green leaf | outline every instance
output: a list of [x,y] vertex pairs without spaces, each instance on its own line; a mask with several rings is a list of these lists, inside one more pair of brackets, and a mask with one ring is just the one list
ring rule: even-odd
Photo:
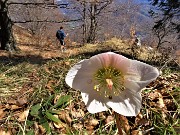
[[53,114],[59,114],[60,110],[56,110],[55,109],[51,110],[49,110],[47,111]]
[[34,121],[31,121],[27,120],[26,124],[27,122],[27,126],[32,126],[34,123]]
[[45,103],[42,105],[45,106],[47,105],[50,104],[54,97],[54,95],[53,95],[49,96],[49,97]]
[[47,134],[49,134],[51,130],[49,126],[49,123],[47,122],[43,123],[42,125],[46,130]]
[[61,123],[61,121],[50,113],[49,112],[45,112],[47,118],[52,121],[54,122]]
[[144,91],[145,93],[149,93],[153,90],[149,89],[145,89]]
[[39,104],[37,104],[31,107],[30,115],[34,116],[38,116],[39,112],[39,110],[41,107],[41,105]]
[[32,130],[31,130],[27,132],[26,135],[34,135],[34,131]]
[[40,117],[39,122],[39,124],[44,124],[42,123],[48,122],[47,118],[44,116],[42,117]]
[[56,108],[63,105],[69,101],[71,97],[70,95],[63,95],[65,96],[61,96],[58,100],[57,103],[50,109],[55,108]]

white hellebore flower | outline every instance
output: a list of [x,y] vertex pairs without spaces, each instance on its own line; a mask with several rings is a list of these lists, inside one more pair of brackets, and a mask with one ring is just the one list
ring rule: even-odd
[[125,116],[136,116],[140,111],[142,98],[141,95],[141,89],[157,78],[160,75],[157,69],[147,64],[134,60],[129,59],[121,55],[111,52],[99,54],[94,56],[89,59],[82,60],[71,68],[67,75],[65,79],[66,82],[70,87],[81,91],[82,98],[86,105],[89,112],[91,113],[95,113],[103,111],[108,110],[108,108],[112,108],[116,112]]

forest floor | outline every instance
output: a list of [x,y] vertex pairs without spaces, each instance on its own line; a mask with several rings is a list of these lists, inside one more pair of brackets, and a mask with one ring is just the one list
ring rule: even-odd
[[63,54],[57,45],[49,45],[45,47],[26,45],[19,45],[20,51],[17,53],[10,54],[4,51],[0,51],[0,135],[48,135],[50,134],[55,135],[59,134],[70,135],[114,135],[118,134],[113,110],[108,110],[108,111],[95,114],[89,114],[80,96],[80,92],[72,89],[67,86],[64,79],[70,67],[81,60],[102,52],[112,51],[123,55],[129,58],[139,60],[150,64],[157,67],[162,73],[156,80],[143,89],[142,94],[143,99],[141,112],[135,117],[123,117],[125,123],[124,130],[129,130],[131,135],[175,135],[180,134],[179,108],[180,98],[180,74],[178,65],[176,60],[168,61],[168,59],[156,52],[148,52],[147,49],[142,48],[133,55],[126,42],[117,39],[113,39],[104,43],[90,44],[80,47],[76,46],[70,47]]

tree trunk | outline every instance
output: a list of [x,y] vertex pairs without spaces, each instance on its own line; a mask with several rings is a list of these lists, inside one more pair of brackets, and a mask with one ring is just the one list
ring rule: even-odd
[[14,36],[13,38],[12,26],[12,22],[9,17],[8,14],[8,13],[7,0],[3,1],[1,0],[0,3],[0,40],[1,44],[0,49],[5,50],[12,51],[16,50],[16,46]]
[[97,27],[96,12],[97,10],[96,3],[91,3],[91,5],[90,10],[91,8],[90,13],[91,11],[90,15],[91,13],[90,18],[90,23],[89,34],[87,38],[87,43],[94,43],[96,36],[96,34],[97,30],[96,32]]
[[87,36],[86,37],[87,32],[86,27],[87,27],[86,20],[86,3],[87,2],[83,1],[83,22],[84,20],[83,25],[83,46],[85,44]]

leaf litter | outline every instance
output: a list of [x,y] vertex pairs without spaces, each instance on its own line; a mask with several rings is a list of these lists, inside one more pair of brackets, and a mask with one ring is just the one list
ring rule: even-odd
[[[0,107],[0,119],[1,127],[3,127],[0,131],[3,134],[16,134],[17,131],[12,130],[14,127],[14,123],[18,122],[23,125],[23,121],[24,122],[28,123],[25,130],[28,131],[28,128],[34,128],[33,134],[46,134],[49,132],[54,132],[61,133],[65,134],[69,132],[72,133],[77,132],[91,134],[97,134],[100,132],[107,133],[111,130],[110,134],[114,134],[116,129],[114,119],[113,112],[109,111],[93,115],[89,114],[86,109],[85,106],[79,97],[72,97],[76,99],[71,99],[71,92],[69,92],[68,95],[64,93],[60,95],[54,93],[54,95],[47,103],[45,100],[41,103],[34,105],[29,108],[29,103],[27,95],[23,97],[11,98],[5,103],[5,101]],[[179,118],[179,113],[177,110],[177,104],[175,98],[179,95],[173,90],[179,91],[179,85],[176,81],[177,76],[173,74],[171,77],[166,78],[161,76],[154,82],[150,84],[147,88],[148,92],[146,92],[146,88],[143,94],[143,108],[140,114],[133,119],[124,117],[125,122],[124,127],[127,131],[131,131],[132,135],[144,134],[147,130],[149,134],[155,132],[155,128],[153,125],[153,119],[156,112],[161,118],[161,122],[165,125],[169,125],[168,116],[177,121],[173,126],[174,130],[178,132],[179,128],[177,118]],[[29,127],[29,122],[37,122]],[[47,85],[50,85],[50,83],[55,81],[47,81]],[[44,122],[37,119],[45,119]],[[170,84],[168,79],[172,79]],[[47,90],[50,88],[46,86]],[[53,93],[52,91],[50,89],[50,93]]]

